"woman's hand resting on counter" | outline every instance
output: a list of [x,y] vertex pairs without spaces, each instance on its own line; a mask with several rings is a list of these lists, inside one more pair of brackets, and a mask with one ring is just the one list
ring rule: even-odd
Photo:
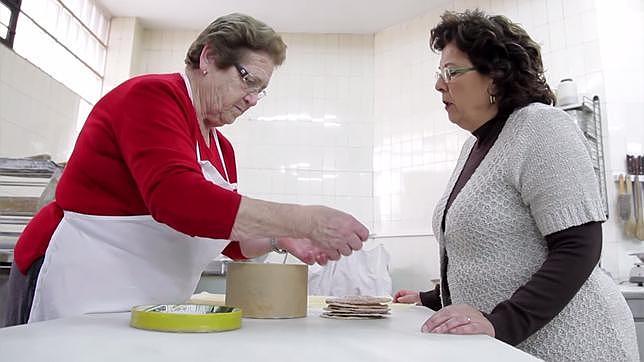
[[495,333],[494,327],[484,315],[478,310],[467,304],[458,304],[456,305],[450,305],[441,309],[432,315],[421,327],[421,332],[426,333],[457,334],[463,335],[468,334],[485,334],[494,337]]
[[400,290],[395,293],[393,300],[394,303],[401,303],[410,304],[414,303],[419,305],[421,304],[420,295],[418,291],[406,290]]

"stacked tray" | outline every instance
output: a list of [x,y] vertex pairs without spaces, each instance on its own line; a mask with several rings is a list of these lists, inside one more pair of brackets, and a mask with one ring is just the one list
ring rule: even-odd
[[387,297],[359,296],[346,296],[325,299],[327,304],[320,317],[334,319],[381,319],[387,317],[390,313],[390,309],[388,303],[391,302],[391,298]]

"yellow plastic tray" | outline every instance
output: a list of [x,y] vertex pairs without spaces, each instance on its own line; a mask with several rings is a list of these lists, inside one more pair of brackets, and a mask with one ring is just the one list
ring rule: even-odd
[[241,327],[241,318],[242,314],[241,309],[233,307],[192,304],[161,304],[157,305],[149,305],[132,307],[130,325],[133,327],[141,329],[171,332],[217,332],[237,329]]

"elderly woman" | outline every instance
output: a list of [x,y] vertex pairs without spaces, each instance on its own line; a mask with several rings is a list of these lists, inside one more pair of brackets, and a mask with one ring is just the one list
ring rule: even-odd
[[10,325],[94,312],[126,311],[136,304],[184,302],[191,295],[206,264],[221,252],[238,260],[285,249],[306,262],[323,264],[360,249],[369,231],[350,215],[327,207],[281,204],[252,199],[236,193],[237,179],[233,149],[229,142],[216,128],[231,123],[263,97],[274,68],[284,62],[286,45],[274,30],[249,16],[232,14],[217,19],[198,36],[187,52],[185,73],[146,75],[128,80],[103,97],[95,106],[83,127],[57,189],[56,200],[41,210],[27,226],[16,245],[14,268],[11,272],[8,321]]
[[605,217],[592,164],[580,131],[566,113],[552,106],[556,100],[545,81],[539,47],[521,27],[502,16],[488,16],[478,10],[462,13],[445,12],[441,21],[431,32],[431,47],[441,54],[435,89],[440,93],[450,121],[473,134],[464,145],[446,191],[435,209],[433,227],[440,246],[441,279],[436,289],[425,293],[400,290],[394,297],[399,302],[419,302],[438,311],[422,325],[422,332],[461,334],[488,334],[543,359],[552,361],[569,360],[638,360],[633,318],[624,299],[613,281],[597,266],[602,246],[601,224]]

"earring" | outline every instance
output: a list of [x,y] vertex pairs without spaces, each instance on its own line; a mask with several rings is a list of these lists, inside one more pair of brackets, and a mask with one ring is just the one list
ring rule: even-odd
[[489,103],[491,104],[495,104],[496,102],[496,97],[494,95],[490,94],[489,97]]
[[203,69],[202,72],[202,73],[204,76],[207,75],[208,72],[207,69]]

